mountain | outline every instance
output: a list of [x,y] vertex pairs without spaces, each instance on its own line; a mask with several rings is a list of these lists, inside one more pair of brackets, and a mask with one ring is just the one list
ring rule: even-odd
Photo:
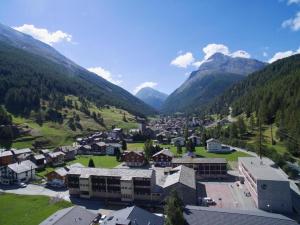
[[111,105],[124,109],[131,113],[142,116],[156,113],[155,110],[125,90],[111,83],[106,80],[78,65],[61,54],[52,47],[29,36],[4,25],[0,24],[0,104],[4,104],[9,111],[15,114],[27,114],[32,110],[39,110],[41,107],[40,100],[44,100],[48,102],[52,105],[61,101],[62,96],[71,95],[86,99],[94,103],[98,106]]
[[161,92],[149,87],[144,87],[146,88],[142,88],[135,96],[137,97],[152,107],[158,110],[160,110],[161,107],[164,102],[168,96],[167,94]]
[[267,66],[263,69],[252,74],[242,81],[235,84],[212,102],[203,113],[221,114],[225,115],[228,114],[229,107],[231,107],[233,116],[235,116],[243,113],[247,116],[249,116],[253,113],[260,118],[263,123],[270,124],[275,122],[278,129],[277,134],[281,140],[288,142],[288,149],[295,155],[299,156],[300,132],[300,54],[279,60]]
[[189,78],[177,89],[168,97],[162,107],[162,113],[187,112],[193,112],[201,110],[203,107],[213,99],[221,94],[233,84],[245,78],[247,75],[263,68],[267,64],[257,60],[237,57],[234,58],[220,53],[216,53],[202,63],[198,69],[190,74]]

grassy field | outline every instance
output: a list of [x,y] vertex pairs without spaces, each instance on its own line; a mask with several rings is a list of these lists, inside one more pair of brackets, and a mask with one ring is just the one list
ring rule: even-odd
[[115,156],[77,156],[75,160],[68,162],[68,164],[80,163],[85,166],[88,166],[89,160],[91,158],[93,159],[95,166],[95,167],[104,168],[111,168],[115,167],[121,163],[117,161]]
[[134,151],[139,150],[143,150],[144,146],[144,143],[127,143],[127,149],[130,150]]
[[26,196],[10,194],[0,194],[0,225],[37,225],[52,214],[57,211],[64,208],[72,206],[70,202],[62,201],[55,203],[51,203],[50,198],[45,196]]
[[[21,148],[32,147],[33,142],[43,140],[44,142],[43,147],[51,149],[63,145],[68,145],[72,143],[76,137],[81,136],[85,136],[92,132],[110,129],[113,126],[119,127],[127,130],[139,127],[133,115],[129,114],[127,111],[115,108],[116,107],[109,107],[97,108],[94,104],[90,103],[90,108],[88,109],[92,112],[100,113],[104,121],[105,126],[96,123],[92,117],[88,116],[80,111],[75,109],[64,108],[61,112],[64,116],[64,120],[63,124],[60,124],[52,122],[46,122],[41,126],[36,123],[33,117],[26,118],[20,117],[13,117],[13,122],[18,125],[29,131],[26,135],[20,137],[14,140],[12,144],[12,148]],[[69,118],[73,117],[74,111],[80,118],[80,122],[82,129],[71,130],[67,123]],[[65,97],[74,101],[78,99],[73,96]],[[126,121],[122,120],[125,114]],[[80,106],[79,100],[78,105]]]

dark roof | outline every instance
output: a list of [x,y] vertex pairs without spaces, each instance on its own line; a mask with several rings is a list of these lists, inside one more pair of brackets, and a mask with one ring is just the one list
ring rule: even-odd
[[197,224],[206,225],[266,225],[297,225],[296,221],[286,217],[279,214],[275,214],[257,210],[257,211],[244,210],[230,209],[210,208],[206,207],[192,206],[186,206],[184,210],[184,217],[188,225],[199,225]]
[[153,157],[159,155],[159,154],[163,154],[170,157],[173,157],[173,153],[168,149],[164,149],[154,154]]
[[[105,225],[109,225],[126,224],[130,221],[133,222],[130,224],[147,225],[163,225],[164,221],[163,217],[158,216],[143,209],[136,206],[131,206],[133,207],[128,207],[114,212],[110,215],[107,218],[102,224]],[[126,222],[128,222],[126,223],[120,223],[120,221]]]
[[172,159],[172,163],[183,164],[192,164],[209,163],[227,163],[226,159],[222,158],[197,158],[187,157],[184,157],[180,158],[174,158]]
[[89,211],[82,207],[78,206],[73,206],[75,207],[72,207],[60,210],[55,213],[39,224],[42,225],[90,225],[92,221],[96,218],[96,214]]

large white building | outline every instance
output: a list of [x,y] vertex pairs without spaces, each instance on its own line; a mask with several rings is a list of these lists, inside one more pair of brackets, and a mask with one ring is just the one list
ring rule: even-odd
[[260,159],[256,157],[239,157],[238,162],[239,172],[241,179],[245,184],[255,202],[257,207],[260,209],[272,212],[285,213],[292,212],[292,201],[291,196],[290,185],[288,180],[281,171],[273,167],[275,163],[269,159],[265,158]]
[[220,141],[216,139],[212,138],[206,141],[207,145],[207,151],[210,152],[219,153],[223,153],[230,152],[231,151],[230,147],[229,147],[222,145]]

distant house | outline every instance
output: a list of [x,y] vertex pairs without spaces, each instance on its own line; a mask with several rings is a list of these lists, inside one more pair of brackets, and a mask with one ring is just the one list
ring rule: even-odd
[[14,156],[16,161],[21,161],[25,160],[30,159],[31,155],[33,154],[31,150],[32,149],[26,148],[22,149],[13,149],[11,150]]
[[76,225],[86,225],[99,224],[98,222],[96,223],[98,216],[97,214],[90,211],[80,206],[74,206],[67,208],[63,209],[56,212],[41,223],[39,224],[42,225]]
[[144,154],[144,152],[140,151],[125,151],[122,155],[122,159],[125,163],[128,166],[132,167],[136,167],[143,166],[146,162]]
[[97,143],[93,143],[91,146],[92,155],[93,154],[100,155],[104,155],[106,154],[106,150],[107,146],[105,142],[95,142]]
[[175,137],[177,138],[172,138],[171,140],[171,144],[173,144],[175,146],[184,146],[185,144],[185,138],[181,137]]
[[104,221],[102,224],[109,225],[159,225],[163,225],[164,223],[164,217],[156,215],[143,209],[136,206],[131,206],[133,207],[128,207],[123,209],[112,212]]
[[108,143],[106,149],[106,154],[109,155],[115,155],[115,152],[119,150],[120,151],[121,151],[122,145],[117,143]]
[[4,166],[6,166],[13,163],[14,162],[13,155],[11,151],[2,151],[4,152],[0,152],[0,168]]
[[37,167],[37,169],[41,169],[45,168],[46,163],[46,159],[44,155],[43,154],[39,154],[37,155],[33,155],[31,156],[31,160]]
[[92,149],[90,145],[83,145],[79,147],[78,150],[78,154],[88,155],[92,153]]
[[49,163],[51,165],[55,167],[56,166],[60,166],[64,164],[65,163],[64,160],[65,154],[63,152],[59,151],[57,152],[52,152],[47,154],[46,157],[47,163]]
[[199,146],[201,143],[201,138],[195,135],[191,135],[191,136],[187,138],[192,141],[192,142],[195,146]]
[[32,179],[35,179],[35,171],[37,167],[34,163],[29,160],[24,160],[26,161],[23,161],[11,164],[1,170],[1,175],[0,180],[2,184],[12,184],[16,183],[27,182]]
[[165,167],[166,166],[171,166],[172,164],[172,159],[174,155],[173,154],[169,149],[163,149],[152,156],[152,160],[153,160],[155,166]]
[[77,152],[77,148],[72,146],[63,146],[59,147],[54,151],[58,152],[60,151],[64,153],[65,154],[64,159],[67,161],[74,160],[76,156]]
[[212,138],[206,141],[207,145],[207,150],[208,152],[221,153],[230,152],[231,150],[230,148],[226,146],[222,146],[221,142],[219,140]]

